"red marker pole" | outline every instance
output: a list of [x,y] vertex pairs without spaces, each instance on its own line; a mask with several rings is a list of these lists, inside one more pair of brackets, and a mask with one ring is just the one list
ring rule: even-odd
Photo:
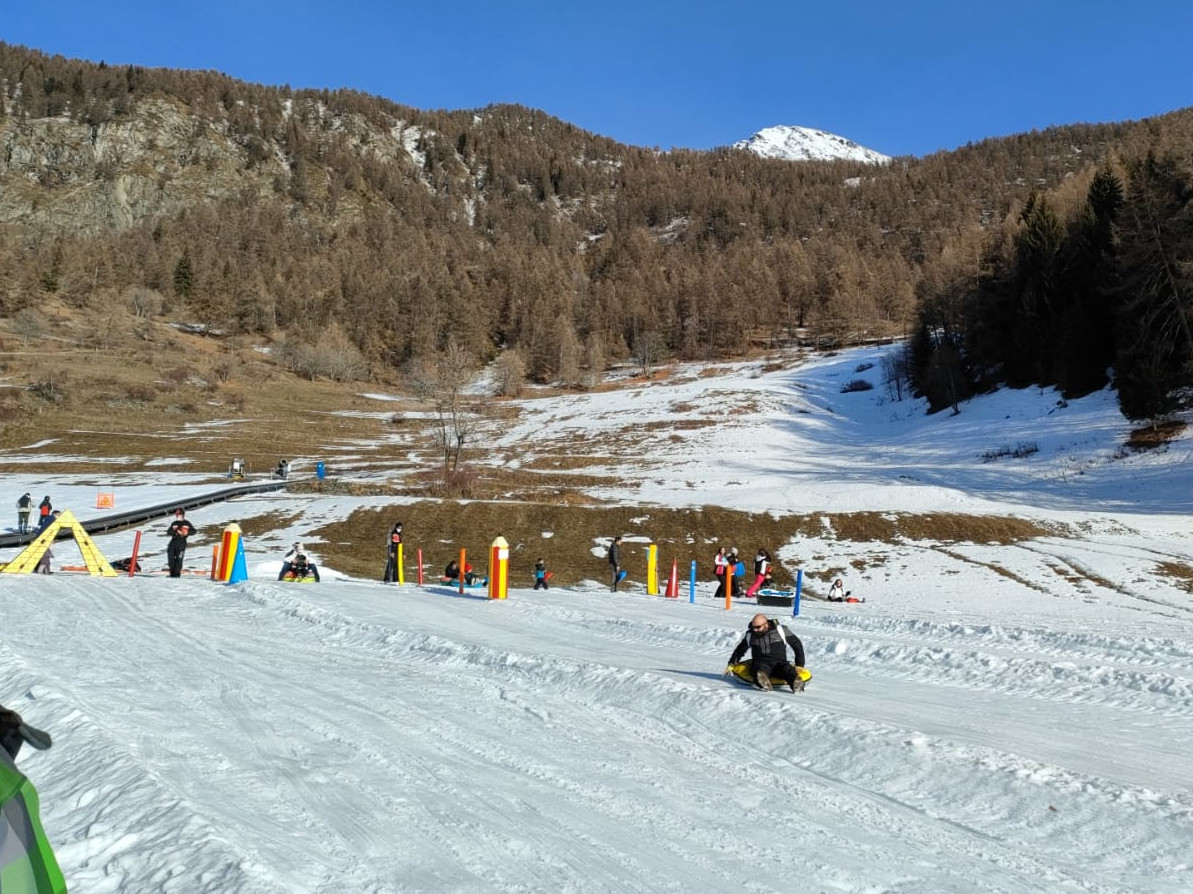
[[130,578],[134,576],[137,563],[137,559],[142,532],[138,529],[135,533],[134,542],[131,559],[130,558],[129,575]]

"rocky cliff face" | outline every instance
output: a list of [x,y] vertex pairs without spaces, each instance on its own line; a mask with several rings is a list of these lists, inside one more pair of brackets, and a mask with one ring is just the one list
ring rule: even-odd
[[[252,142],[233,136],[226,122],[200,116],[172,97],[159,97],[138,102],[127,117],[97,126],[74,122],[65,117],[21,120],[9,113],[0,118],[0,222],[20,223],[50,230],[91,233],[125,228],[144,220],[173,215],[195,205],[223,200],[286,195],[296,173],[277,143]],[[398,164],[411,174],[416,157],[411,129],[398,120],[389,131],[378,131],[361,120],[342,117],[328,123],[327,133],[340,147],[348,146],[383,163]],[[329,185],[326,171],[304,170],[304,188],[325,197]],[[359,199],[350,196],[335,209],[338,215],[351,214]]]

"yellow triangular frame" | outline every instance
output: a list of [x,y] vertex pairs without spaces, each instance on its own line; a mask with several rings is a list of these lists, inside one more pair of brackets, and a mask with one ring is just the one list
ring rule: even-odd
[[32,573],[35,569],[46,551],[54,542],[60,530],[64,527],[69,529],[79,547],[82,558],[89,574],[114,577],[119,575],[102,554],[82,525],[70,510],[63,510],[59,516],[20,553],[0,571],[7,574]]

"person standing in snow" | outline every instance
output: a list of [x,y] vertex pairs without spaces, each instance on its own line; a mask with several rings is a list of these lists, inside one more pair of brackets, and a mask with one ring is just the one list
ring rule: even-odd
[[47,493],[39,505],[39,512],[40,516],[39,521],[38,534],[42,531],[51,523],[53,508],[49,495]]
[[198,530],[185,518],[185,511],[181,507],[174,512],[175,518],[167,532],[170,539],[167,549],[169,576],[176,578],[181,577],[184,556],[187,545],[187,538]]
[[714,598],[719,599],[725,595],[725,587],[727,583],[734,598],[741,596],[734,572],[739,561],[737,547],[732,547],[726,555],[723,547],[718,550],[717,555],[714,559],[714,567],[722,569],[718,575],[720,579]]
[[398,582],[398,547],[402,542],[402,522],[395,523],[389,535],[387,545],[387,563],[382,582]]
[[607,560],[611,567],[612,580],[611,587],[611,592],[617,592],[620,574],[621,548],[622,536],[615,536],[608,547]]
[[534,571],[535,579],[534,590],[545,589],[549,589],[546,578],[546,568],[544,559],[540,557],[535,564]]
[[29,533],[29,520],[33,506],[33,502],[30,493],[26,492],[17,502],[18,516],[18,534],[25,534]]
[[[725,676],[733,674],[732,666],[738,663],[748,649],[750,653],[756,688],[767,690],[772,689],[772,679],[779,679],[788,685],[793,693],[800,688],[797,668],[804,668],[805,656],[803,645],[799,638],[777,619],[768,619],[764,614],[755,614],[744,636],[734,649],[728,661]],[[793,649],[794,665],[787,657],[787,645]]]
[[770,554],[766,549],[760,548],[754,560],[754,567],[755,579],[751,586],[747,590],[745,595],[748,597],[754,597],[763,586],[767,579],[767,576],[772,564]]

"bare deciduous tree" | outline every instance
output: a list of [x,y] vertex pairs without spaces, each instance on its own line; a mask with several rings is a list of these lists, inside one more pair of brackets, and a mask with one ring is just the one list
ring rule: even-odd
[[407,371],[410,386],[416,396],[432,405],[436,416],[437,440],[442,453],[444,474],[448,475],[458,469],[462,452],[474,435],[483,415],[483,402],[466,392],[475,377],[471,355],[452,341],[444,351],[413,361]]

